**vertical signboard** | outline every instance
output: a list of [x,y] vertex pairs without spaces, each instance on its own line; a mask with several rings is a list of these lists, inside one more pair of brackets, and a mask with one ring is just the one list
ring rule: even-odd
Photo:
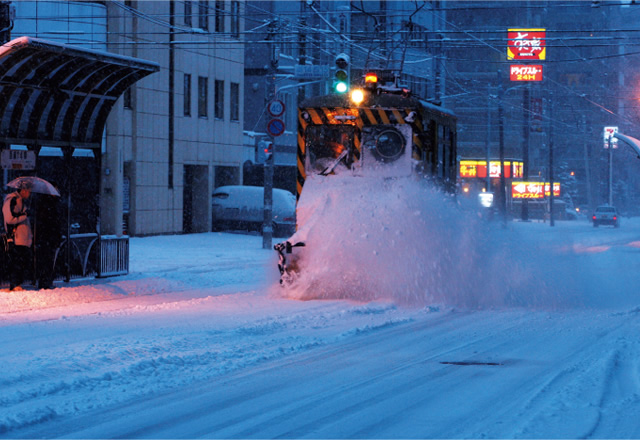
[[530,124],[530,131],[534,132],[538,132],[542,131],[542,123],[543,107],[543,103],[542,98],[532,98],[530,104],[531,115]]

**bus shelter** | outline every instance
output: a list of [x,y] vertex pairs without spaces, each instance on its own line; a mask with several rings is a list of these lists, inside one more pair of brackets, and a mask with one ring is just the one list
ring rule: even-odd
[[[141,79],[159,70],[158,64],[144,60],[27,37],[20,37],[0,46],[0,146],[3,156],[4,179],[2,194],[10,190],[4,185],[17,176],[34,175],[50,181],[57,186],[61,195],[54,215],[60,215],[62,240],[56,251],[54,266],[56,278],[68,281],[74,277],[107,276],[128,273],[128,237],[103,236],[100,230],[100,178],[103,135],[107,118],[116,101],[128,88]],[[24,158],[23,162],[16,163],[4,160],[7,156]],[[38,242],[37,223],[47,220],[35,218],[34,241]],[[7,271],[3,270],[0,276],[2,282],[7,281]],[[39,263],[34,257],[34,273]]]

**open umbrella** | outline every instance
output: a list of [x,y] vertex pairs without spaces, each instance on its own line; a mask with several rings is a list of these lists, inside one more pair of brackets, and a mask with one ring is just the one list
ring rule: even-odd
[[59,191],[49,182],[41,178],[33,176],[21,176],[6,184],[8,185],[6,186],[18,189],[25,188],[30,188],[32,192],[43,194],[56,196],[60,196]]

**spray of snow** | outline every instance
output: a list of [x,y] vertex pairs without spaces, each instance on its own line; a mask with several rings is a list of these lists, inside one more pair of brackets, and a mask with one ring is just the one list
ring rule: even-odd
[[498,222],[490,223],[480,217],[477,211],[462,209],[455,199],[432,188],[423,181],[404,179],[382,180],[340,175],[327,178],[312,177],[307,180],[298,209],[299,231],[291,238],[290,242],[305,241],[306,247],[294,249],[297,254],[294,259],[299,268],[296,281],[284,290],[284,296],[297,299],[350,299],[358,301],[389,300],[399,304],[414,305],[443,305],[466,308],[525,307],[539,306],[555,308],[560,305],[552,292],[557,292],[558,283],[553,279],[545,279],[547,257],[542,258],[543,252],[528,248],[537,244],[519,242],[510,231],[505,231]]

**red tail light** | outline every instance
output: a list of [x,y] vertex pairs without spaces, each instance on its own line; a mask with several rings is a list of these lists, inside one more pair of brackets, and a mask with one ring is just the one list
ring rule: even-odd
[[594,216],[593,214],[592,219],[595,220],[596,218],[595,214]]

